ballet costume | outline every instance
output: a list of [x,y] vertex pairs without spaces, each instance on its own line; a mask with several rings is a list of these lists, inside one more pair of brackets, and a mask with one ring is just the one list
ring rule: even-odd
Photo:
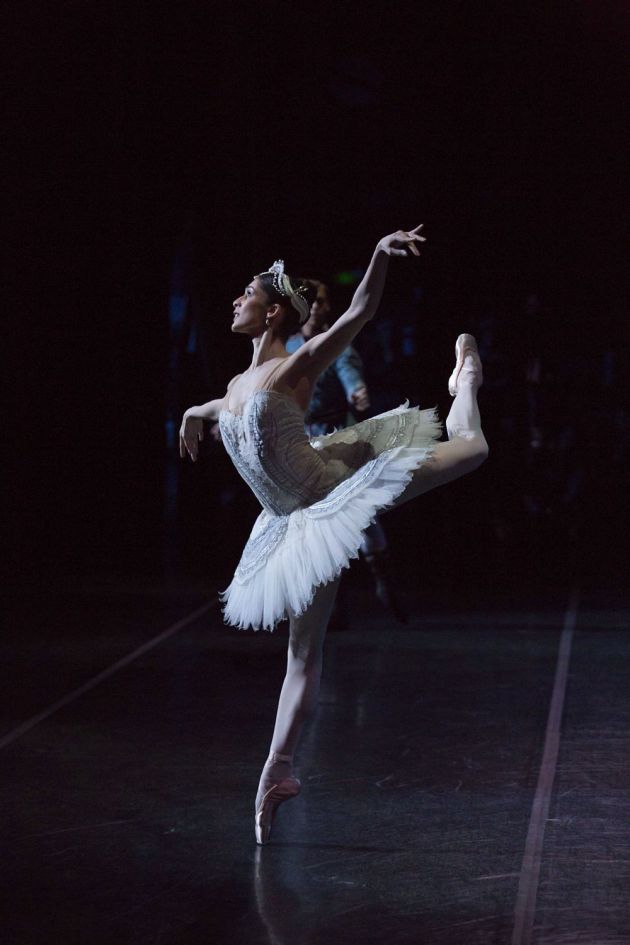
[[262,773],[256,804],[255,825],[257,843],[267,843],[274,814],[280,804],[299,793],[300,783],[292,774],[293,751],[304,719],[312,712],[317,700],[324,634],[341,573],[359,553],[366,529],[374,520],[377,513],[477,467],[487,453],[476,405],[476,390],[481,382],[481,368],[473,336],[461,335],[456,344],[456,366],[448,385],[455,400],[446,424],[450,443],[438,443],[443,430],[435,411],[404,405],[333,433],[311,439],[305,432],[303,411],[289,394],[273,389],[273,370],[264,386],[255,391],[238,414],[224,408],[219,419],[222,440],[237,469],[257,497],[262,506],[231,583],[222,594],[226,622],[237,627],[272,630],[283,619],[290,618],[289,665],[281,696],[270,755]]

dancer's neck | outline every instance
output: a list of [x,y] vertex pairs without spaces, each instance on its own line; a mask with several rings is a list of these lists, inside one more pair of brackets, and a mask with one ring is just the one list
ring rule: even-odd
[[280,339],[273,335],[272,331],[268,329],[261,335],[252,339],[253,345],[253,355],[250,370],[254,369],[273,359],[284,358],[288,356],[285,345]]

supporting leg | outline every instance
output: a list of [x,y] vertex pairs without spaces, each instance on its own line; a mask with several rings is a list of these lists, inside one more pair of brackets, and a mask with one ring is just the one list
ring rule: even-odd
[[323,658],[323,646],[327,624],[332,610],[340,579],[338,578],[328,584],[318,587],[310,606],[302,615],[291,617],[289,645],[287,657],[287,670],[280,695],[269,757],[262,771],[257,798],[257,808],[261,798],[273,783],[291,775],[293,755],[297,746],[304,722],[315,710],[318,698]]

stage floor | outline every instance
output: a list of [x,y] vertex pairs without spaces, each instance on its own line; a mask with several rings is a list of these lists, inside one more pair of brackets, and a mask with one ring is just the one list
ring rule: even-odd
[[279,810],[270,846],[257,849],[253,836],[253,801],[260,767],[265,759],[283,670],[286,631],[252,634],[225,628],[207,589],[98,582],[78,589],[50,591],[44,602],[14,601],[1,671],[4,695],[2,808],[4,813],[4,943],[176,945],[331,945],[343,944],[621,945],[630,943],[630,625],[627,601],[618,593],[587,588],[504,594],[501,600],[455,600],[452,594],[419,595],[406,626],[391,621],[360,580],[351,586],[352,626],[328,635],[320,707],[305,736],[297,760],[303,793]]

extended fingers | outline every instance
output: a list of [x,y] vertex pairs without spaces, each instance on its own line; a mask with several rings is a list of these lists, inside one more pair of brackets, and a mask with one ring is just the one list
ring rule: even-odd
[[187,452],[194,460],[193,451],[195,441],[191,439],[190,435],[185,432],[180,431],[179,438],[179,451],[181,459],[185,459]]
[[180,437],[180,458],[185,458],[187,452],[193,461],[197,459],[198,445],[197,436],[195,435],[185,434]]
[[409,231],[402,231],[409,250],[414,256],[420,256],[420,252],[415,242],[424,242],[427,240],[418,231],[423,228],[423,224],[420,225]]
[[427,239],[418,232],[424,225],[420,224],[419,226],[409,231],[401,231],[408,242],[415,241],[421,242],[425,242]]

